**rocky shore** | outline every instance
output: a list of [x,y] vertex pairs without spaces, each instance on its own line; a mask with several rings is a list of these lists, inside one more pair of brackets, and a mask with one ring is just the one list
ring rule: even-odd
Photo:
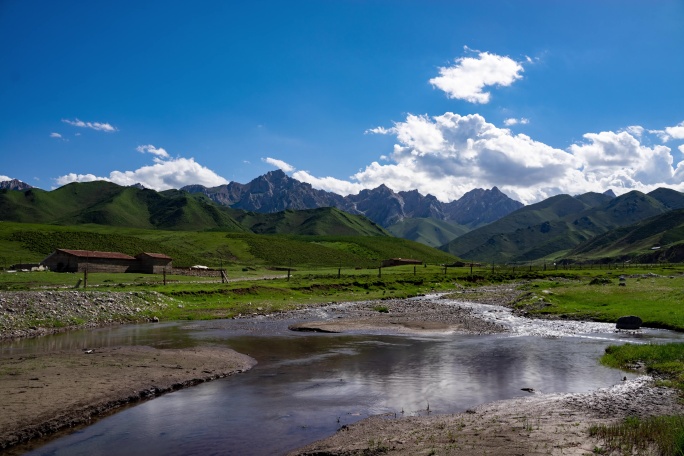
[[293,452],[289,456],[345,456],[375,454],[414,455],[427,455],[432,454],[460,456],[499,455],[545,456],[550,455],[590,455],[601,451],[601,442],[589,437],[589,428],[593,425],[610,423],[628,416],[652,416],[684,413],[684,409],[675,391],[655,386],[652,378],[644,376],[613,387],[582,394],[533,395],[529,397],[486,404],[460,414],[413,417],[377,416],[340,429],[334,436]]
[[155,313],[167,306],[170,299],[154,292],[96,292],[95,291],[17,291],[0,293],[0,340],[28,337],[33,337],[75,329],[89,328],[119,324],[152,321],[156,318]]
[[469,308],[457,305],[451,305],[431,297],[382,300],[331,304],[321,308],[300,310],[286,313],[282,316],[289,318],[296,316],[299,322],[290,326],[290,330],[342,333],[398,333],[435,332],[455,332],[465,334],[489,334],[503,332],[504,327],[495,322],[481,318]]

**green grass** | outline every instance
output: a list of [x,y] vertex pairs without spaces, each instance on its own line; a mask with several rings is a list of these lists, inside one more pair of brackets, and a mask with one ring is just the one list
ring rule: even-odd
[[[624,454],[642,454],[653,445],[661,455],[684,456],[684,416],[658,416],[645,418],[630,417],[616,424],[595,426],[590,429],[590,434],[603,442],[601,449],[605,454],[611,451],[620,451]],[[601,359],[602,363],[611,367],[632,370],[644,370],[658,379],[661,384],[674,387],[684,393],[684,343],[638,345],[630,344],[608,347],[604,355]]]
[[684,343],[670,343],[668,344],[647,344],[641,345],[627,344],[620,346],[609,346],[601,360],[603,364],[613,367],[625,369],[633,369],[640,366],[648,373],[664,379],[669,383],[684,392]]
[[684,456],[684,416],[658,416],[645,418],[629,417],[622,422],[611,425],[598,425],[590,428],[590,435],[602,441],[603,445],[594,449],[594,454],[654,454],[650,452],[655,446],[657,454],[664,456]]
[[[619,286],[618,278],[619,272],[613,274],[589,274],[577,275],[575,280],[534,282],[523,287],[526,292],[517,304],[518,309],[527,310],[530,314],[565,316],[569,318],[608,322],[615,322],[619,317],[627,315],[638,315],[643,321],[645,326],[678,330],[684,330],[684,278],[679,272],[673,278],[663,277],[627,278],[625,287]],[[611,282],[604,285],[590,285],[591,280],[596,280],[597,275]],[[662,272],[673,274],[672,270]],[[632,270],[630,275],[638,271]]]
[[395,257],[414,258],[430,263],[454,262],[456,258],[449,254],[412,241],[385,236],[328,236],[260,235],[249,233],[229,233],[218,231],[170,231],[115,227],[96,225],[63,226],[0,222],[0,268],[16,263],[39,262],[57,248],[111,251],[118,251],[132,255],[145,251],[167,254],[173,258],[174,266],[185,267],[197,264],[202,264],[213,267],[230,264],[252,267],[286,266],[305,267],[377,267],[383,259]]

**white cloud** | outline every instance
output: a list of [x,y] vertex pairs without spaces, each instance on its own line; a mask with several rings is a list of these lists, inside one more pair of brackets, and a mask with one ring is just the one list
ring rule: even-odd
[[522,65],[508,57],[491,54],[487,52],[479,52],[478,58],[466,57],[457,59],[452,67],[443,67],[439,69],[440,76],[434,78],[429,81],[432,85],[444,91],[449,98],[460,99],[473,103],[479,103],[484,104],[489,102],[491,94],[483,89],[488,86],[509,86],[518,79],[522,78],[521,74],[524,70]]
[[53,138],[61,139],[62,137],[62,135],[58,133],[54,132],[52,132],[51,134],[50,132],[50,137]]
[[13,178],[4,175],[0,175],[0,182],[9,181],[13,180]]
[[307,182],[316,188],[336,193],[342,195],[356,194],[365,188],[362,184],[350,182],[332,177],[317,178],[306,171],[298,171],[293,174],[294,178],[303,182]]
[[383,165],[375,161],[351,178],[367,188],[374,187],[383,183],[396,190],[418,189],[423,194],[430,193],[444,201],[456,199],[473,188],[498,186],[516,190],[517,197],[527,200],[544,197],[555,190],[561,180],[572,180],[576,177],[567,171],[577,168],[576,160],[571,154],[533,140],[525,135],[514,135],[507,129],[498,128],[478,114],[463,116],[449,112],[435,117],[408,115],[405,122],[397,122],[392,129],[398,140],[390,157],[394,163]]
[[679,151],[683,154],[684,154],[684,145],[679,145],[681,146],[678,146]]
[[667,127],[666,126],[665,131],[670,138],[677,139],[684,139],[684,121],[679,124],[675,126],[671,127]]
[[524,125],[529,124],[529,119],[525,118],[519,118],[521,119],[513,118],[508,118],[504,120],[504,124],[507,126],[511,126],[515,125],[520,124]]
[[287,173],[287,172],[291,172],[295,170],[296,168],[285,162],[281,160],[269,157],[265,158],[262,158],[262,161],[278,168]]
[[65,185],[69,183],[76,182],[81,182],[104,181],[111,181],[111,179],[104,177],[99,177],[92,174],[83,174],[69,173],[55,179],[57,184],[60,186]]
[[636,125],[634,126],[630,126],[625,129],[625,131],[635,137],[640,138],[643,136],[645,129],[641,126]]
[[133,171],[113,171],[106,177],[99,177],[92,174],[79,174],[71,173],[57,178],[56,183],[61,186],[71,182],[87,182],[97,180],[104,180],[127,186],[140,183],[145,187],[156,190],[164,190],[181,187],[192,184],[199,184],[210,187],[227,184],[228,181],[207,168],[195,162],[193,158],[178,158],[165,161],[158,160],[154,165],[145,166]]
[[388,129],[380,126],[371,129],[367,129],[364,134],[381,134],[385,135],[390,134],[392,133],[392,129]]
[[161,158],[169,158],[169,154],[165,149],[161,148],[157,148],[151,144],[149,145],[142,145],[137,147],[136,150],[141,153],[149,153]]
[[[395,123],[393,127],[383,130],[396,136],[397,142],[388,158],[388,163],[373,162],[346,180],[318,178],[302,171],[293,176],[310,183],[315,187],[342,193],[356,192],[364,188],[374,188],[383,183],[396,191],[417,189],[423,194],[429,193],[444,201],[454,200],[473,188],[489,188],[496,186],[513,198],[528,204],[560,193],[579,194],[589,191],[602,192],[611,187],[618,194],[634,189],[647,192],[661,186],[684,190],[684,160],[676,165],[670,148],[662,145],[651,146],[642,143],[639,134],[647,130],[634,125],[617,132],[586,133],[583,137],[584,141],[572,145],[565,150],[555,148],[522,134],[513,134],[508,128],[498,128],[477,114],[463,116],[449,112],[435,117],[408,115],[405,121]],[[684,153],[684,145],[678,149]]]
[[108,123],[92,122],[85,122],[80,120],[77,118],[74,120],[62,119],[62,123],[63,122],[70,125],[82,128],[89,128],[94,130],[108,132],[113,132],[118,130],[115,127]]

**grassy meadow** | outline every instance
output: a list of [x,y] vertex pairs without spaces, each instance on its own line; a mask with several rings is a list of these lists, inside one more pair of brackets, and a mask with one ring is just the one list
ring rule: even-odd
[[[525,293],[516,304],[517,308],[525,310],[531,315],[550,316],[597,321],[612,322],[625,315],[638,315],[644,322],[645,326],[684,331],[684,269],[661,268],[640,271],[633,269],[600,274],[579,274],[574,277],[565,274],[563,278],[538,280],[521,286]],[[624,271],[625,286],[620,286],[620,277]]]
[[418,259],[427,263],[437,264],[453,262],[457,257],[416,242],[387,236],[342,236],[290,235],[283,234],[261,235],[250,233],[215,231],[172,231],[90,225],[66,226],[0,222],[0,266],[4,269],[12,264],[39,262],[57,248],[108,251],[115,251],[133,255],[142,252],[163,253],[172,257],[175,267],[187,267],[198,264],[214,267],[230,265],[242,267],[356,267],[367,268],[378,267],[383,259],[398,257]]

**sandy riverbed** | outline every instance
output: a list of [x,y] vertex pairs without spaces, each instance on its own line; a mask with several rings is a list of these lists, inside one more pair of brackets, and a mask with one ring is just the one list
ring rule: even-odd
[[317,442],[289,454],[303,456],[388,454],[405,455],[465,455],[469,456],[490,455],[592,455],[601,443],[589,437],[588,430],[591,425],[614,422],[627,416],[645,416],[684,413],[684,408],[678,401],[678,395],[671,389],[655,387],[651,377],[640,377],[613,387],[585,394],[532,395],[526,398],[490,403],[461,414],[412,417],[377,416],[343,428],[330,438]]
[[63,429],[83,424],[125,405],[154,397],[164,393],[247,370],[256,363],[253,359],[226,348],[206,347],[177,350],[130,346],[99,349],[88,353],[84,351],[63,351],[46,354],[4,357],[0,365],[0,449],[57,432]]

